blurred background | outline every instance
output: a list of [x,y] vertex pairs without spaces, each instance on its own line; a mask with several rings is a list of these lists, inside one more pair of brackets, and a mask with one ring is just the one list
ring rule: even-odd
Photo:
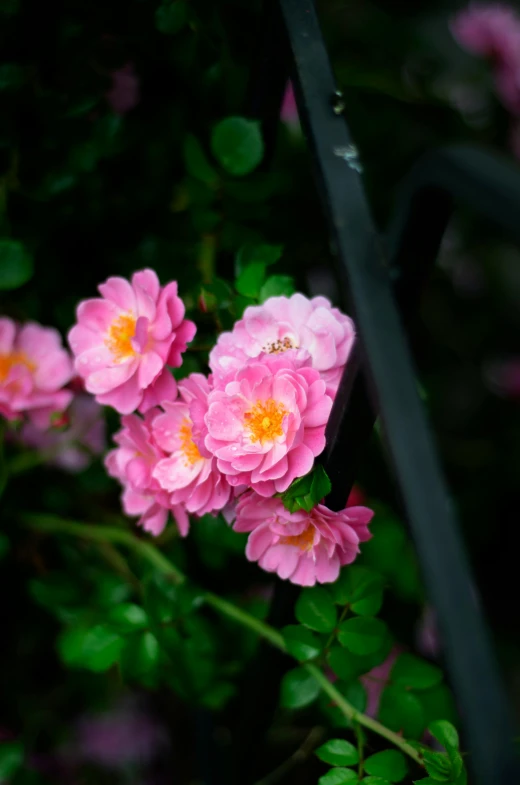
[[[284,98],[273,165],[241,179],[220,173],[216,182],[204,178],[190,155],[190,139],[195,138],[211,161],[210,130],[223,116],[244,114],[249,76],[258,41],[262,3],[254,0],[63,0],[51,4],[27,0],[0,0],[0,314],[55,326],[66,336],[79,299],[94,296],[97,284],[112,274],[129,276],[134,270],[152,266],[164,283],[174,278],[199,333],[180,373],[203,369],[217,329],[229,327],[249,300],[231,296],[235,252],[246,242],[266,242],[285,246],[276,270],[294,276],[298,290],[342,298],[332,275],[328,240],[312,176],[311,163],[290,90]],[[116,484],[107,476],[99,458],[118,423],[108,412],[105,426],[93,411],[94,433],[81,456],[31,470],[22,457],[3,498],[0,548],[2,697],[0,703],[0,741],[23,742],[24,762],[15,783],[209,783],[205,768],[209,743],[232,772],[230,746],[241,711],[236,685],[246,681],[255,643],[245,635],[229,637],[222,624],[186,631],[201,658],[194,668],[205,674],[205,645],[217,664],[201,688],[218,718],[210,727],[206,711],[188,705],[177,683],[164,690],[158,666],[136,667],[136,653],[103,675],[72,663],[60,631],[71,614],[95,613],[129,598],[128,582],[118,577],[111,553],[26,532],[17,524],[20,507],[87,521],[123,522]],[[421,386],[462,526],[479,593],[518,715],[520,707],[520,632],[515,611],[520,458],[520,249],[496,228],[461,208],[456,210],[421,304],[413,338]],[[505,75],[499,37],[520,24],[520,9],[500,23],[489,17],[470,29],[454,22],[465,4],[322,0],[318,4],[327,45],[346,104],[346,115],[363,162],[365,183],[378,227],[384,234],[394,212],[399,185],[419,157],[437,147],[458,142],[478,144],[504,157],[516,170],[520,153],[520,64]],[[358,491],[379,511],[364,558],[385,570],[392,590],[384,608],[400,641],[442,661],[442,647],[402,519],[394,483],[376,433],[360,473]],[[242,537],[203,519],[184,548],[167,536],[164,545],[201,585],[237,596],[260,615],[266,613],[273,580],[244,561]],[[314,728],[304,717],[278,713],[256,781],[290,755]],[[286,770],[283,781],[315,782],[317,770],[310,765]],[[17,457],[17,434],[7,447]]]

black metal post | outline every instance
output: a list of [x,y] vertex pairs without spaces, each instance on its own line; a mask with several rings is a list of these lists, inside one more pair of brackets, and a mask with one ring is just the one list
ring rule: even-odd
[[[354,362],[362,363],[368,377],[373,405],[380,413],[429,594],[438,613],[446,646],[446,657],[468,736],[472,765],[477,781],[483,785],[507,785],[520,779],[518,764],[512,751],[513,725],[482,620],[474,596],[466,556],[416,388],[415,376],[402,325],[393,295],[389,269],[384,259],[361,182],[357,152],[344,121],[334,110],[335,83],[312,0],[279,0],[294,60],[299,111],[316,167],[317,182],[337,251],[338,270],[350,295],[351,305],[359,330],[359,354]],[[348,370],[343,393],[355,392],[355,384]],[[341,408],[343,400],[336,407],[338,429],[341,434]],[[343,442],[347,464],[349,451],[354,445]]]

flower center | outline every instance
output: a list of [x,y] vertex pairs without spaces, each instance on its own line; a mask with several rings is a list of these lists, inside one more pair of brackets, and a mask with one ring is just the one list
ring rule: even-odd
[[298,535],[290,536],[281,536],[279,543],[285,545],[289,545],[297,547],[302,551],[311,551],[314,543],[314,526],[309,526],[305,530]]
[[263,352],[270,354],[274,354],[281,353],[293,348],[298,348],[297,344],[293,343],[291,339],[287,336],[282,339],[277,339],[276,341],[268,342],[263,346]]
[[105,341],[105,344],[113,354],[115,360],[121,361],[136,354],[132,346],[131,341],[135,334],[136,320],[132,315],[127,314],[123,314],[113,322],[108,331],[108,336]]
[[249,429],[251,434],[251,441],[256,442],[260,441],[262,444],[266,441],[272,441],[275,437],[284,435],[282,425],[284,416],[288,413],[284,406],[270,398],[264,401],[257,401],[249,411],[244,414],[245,423]]
[[26,355],[22,352],[14,351],[8,354],[0,354],[0,382],[4,382],[8,376],[12,368],[17,365],[24,365],[30,372],[34,372],[37,367],[33,362],[28,359]]
[[188,419],[185,417],[179,430],[179,436],[181,443],[181,451],[184,455],[186,459],[185,466],[192,465],[203,458],[202,457],[192,437],[192,425]]

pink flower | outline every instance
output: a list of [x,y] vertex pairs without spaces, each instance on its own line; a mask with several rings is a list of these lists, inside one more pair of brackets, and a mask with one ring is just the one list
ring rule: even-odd
[[217,380],[227,380],[234,372],[243,367],[249,358],[257,358],[261,353],[278,354],[293,349],[299,358],[310,357],[312,367],[319,371],[321,376],[327,382],[327,394],[333,396],[336,391],[354,339],[355,332],[352,320],[335,308],[323,297],[316,297],[310,300],[297,292],[289,298],[282,296],[269,298],[262,305],[246,307],[243,318],[235,324],[232,332],[222,333],[210,355],[210,366]]
[[43,431],[35,427],[33,423],[26,423],[20,433],[20,442],[41,452],[45,462],[71,472],[79,472],[88,466],[94,456],[102,455],[106,447],[105,430],[105,423],[102,410],[92,397],[83,393],[75,396],[70,406],[64,415],[67,427],[62,429],[55,426]]
[[361,676],[360,680],[366,690],[367,696],[367,706],[365,712],[368,716],[375,718],[378,713],[380,700],[382,692],[389,682],[391,671],[396,660],[403,649],[399,646],[394,646],[383,663],[375,667],[365,675]]
[[69,342],[76,357],[75,366],[77,373],[84,379],[86,390],[94,395],[100,404],[110,405],[123,415],[138,409],[145,411],[164,399],[175,398],[177,385],[165,365],[177,367],[182,364],[181,354],[195,334],[196,328],[193,322],[184,319],[185,307],[177,292],[177,282],[172,282],[161,288],[155,271],[147,269],[133,274],[131,283],[120,277],[112,277],[98,287],[102,297],[81,302],[77,310],[78,323],[69,332]]
[[240,497],[237,506],[237,517],[233,528],[239,532],[251,532],[246,549],[246,556],[251,561],[258,561],[260,567],[269,572],[276,572],[281,579],[288,579],[293,583],[310,587],[317,583],[333,582],[338,578],[340,567],[354,561],[359,550],[359,543],[370,539],[368,525],[374,513],[366,507],[351,507],[340,512],[333,512],[320,503],[309,513],[301,510],[291,514],[279,498],[264,499],[253,491],[248,491]]
[[298,130],[300,126],[299,116],[292,83],[288,82],[284,95],[280,114],[280,118],[284,124],[288,126],[292,130]]
[[[153,441],[152,428],[154,421],[160,414],[160,410],[152,409],[146,413],[144,419],[135,414],[128,415],[122,418],[123,428],[113,437],[119,447],[109,452],[105,459],[105,465],[110,476],[119,480],[123,486],[122,505],[125,513],[130,516],[140,516],[138,524],[153,535],[159,535],[165,527],[170,506],[168,496],[161,488],[158,482],[153,476],[153,471],[158,461],[166,456],[162,449]],[[180,505],[171,508],[182,537],[188,533],[189,520],[185,510]]]
[[0,414],[10,420],[17,419],[26,413],[38,427],[45,428],[49,425],[51,415],[66,408],[72,399],[72,392],[63,388],[72,378],[72,361],[67,351],[63,348],[61,336],[56,330],[32,323],[21,326],[8,318],[0,318]]
[[106,97],[108,103],[114,112],[118,114],[124,114],[134,108],[138,103],[140,98],[139,81],[132,63],[128,63],[117,70],[112,72],[111,76],[112,82],[111,89],[107,92]]
[[293,357],[286,355],[276,356],[264,355],[258,361],[252,360],[220,389],[213,390],[208,397],[208,409],[204,419],[208,432],[204,442],[205,446],[217,459],[217,467],[234,487],[246,485],[254,488],[261,496],[272,496],[275,492],[285,491],[293,480],[306,474],[311,470],[315,458],[325,447],[325,427],[333,402],[325,392],[325,383],[320,377],[319,372],[309,366],[310,360],[299,366]]
[[497,91],[503,104],[514,114],[520,114],[520,17],[513,7],[499,4],[473,4],[456,15],[451,23],[451,29],[454,36],[461,45],[472,53],[491,60],[495,71],[495,82]]
[[152,474],[162,488],[170,494],[170,505],[184,504],[188,512],[200,515],[217,512],[225,507],[230,499],[232,488],[218,469],[216,459],[207,454],[194,427],[190,412],[192,408],[206,410],[210,386],[208,380],[201,374],[193,374],[179,383],[179,391],[182,400],[162,403],[166,413],[157,416],[154,420],[152,428],[155,441],[169,456],[157,462]]

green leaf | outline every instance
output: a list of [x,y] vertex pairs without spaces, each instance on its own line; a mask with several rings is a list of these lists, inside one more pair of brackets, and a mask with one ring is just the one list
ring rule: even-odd
[[341,646],[333,646],[328,655],[328,664],[339,678],[347,682],[349,682],[370,670],[371,666],[366,664],[367,662],[365,658],[353,654]]
[[295,292],[295,283],[292,276],[282,275],[275,275],[269,277],[262,286],[259,295],[259,300],[261,303],[273,296],[286,296],[288,297]]
[[155,17],[155,22],[157,30],[162,33],[173,35],[178,33],[187,23],[189,16],[189,9],[187,0],[175,0],[172,2],[168,0],[163,0],[162,5],[156,10]]
[[114,607],[110,612],[109,619],[117,628],[123,632],[136,630],[145,628],[148,624],[148,617],[144,609],[138,605],[130,603],[124,603]]
[[352,766],[357,764],[359,760],[359,756],[357,748],[351,743],[342,739],[332,739],[327,742],[318,748],[315,753],[321,760],[334,766]]
[[236,255],[235,264],[235,271],[237,276],[249,265],[253,263],[262,263],[266,266],[270,266],[278,261],[282,255],[283,251],[283,245],[260,244],[248,243],[240,248]]
[[[439,780],[436,780],[430,777],[427,777],[420,780],[414,781],[414,785],[438,785]],[[455,785],[452,783],[448,783],[448,785]]]
[[443,680],[443,674],[440,668],[412,654],[406,652],[400,654],[392,668],[391,675],[391,679],[394,684],[409,689],[425,690],[431,688]]
[[313,676],[307,672],[304,668],[296,668],[285,674],[282,680],[281,687],[281,705],[286,708],[299,708],[307,705],[316,699],[320,692],[320,686]]
[[265,265],[261,262],[253,262],[244,268],[236,280],[235,287],[240,294],[247,297],[257,298],[264,280],[265,274]]
[[0,290],[12,290],[18,288],[26,283],[32,277],[34,270],[32,258],[24,246],[19,241],[7,238],[4,238],[0,240]]
[[185,165],[189,174],[194,177],[209,185],[214,184],[218,182],[218,174],[215,169],[210,163],[200,143],[195,136],[189,134],[185,137],[183,149]]
[[64,630],[58,639],[58,650],[62,659],[66,665],[84,667],[95,672],[102,672],[111,667],[118,659],[124,644],[124,639],[112,628],[104,624],[89,626],[80,624],[70,626]]
[[365,688],[358,678],[345,685],[341,682],[336,685],[340,691],[351,705],[360,712],[364,712],[367,704],[367,693]]
[[420,738],[426,726],[423,708],[419,700],[414,694],[403,689],[392,685],[385,688],[382,693],[378,715],[378,719],[392,730],[403,733],[406,738]]
[[0,532],[0,560],[4,558],[7,554],[9,550],[10,545],[8,537]]
[[374,653],[381,647],[387,634],[387,629],[385,623],[378,619],[369,617],[358,617],[346,620],[340,625],[338,636],[339,642],[355,654],[361,655]]
[[365,771],[369,774],[386,779],[391,782],[400,782],[406,775],[408,770],[406,760],[404,756],[401,752],[394,750],[386,750],[370,756],[364,762]]
[[0,745],[0,782],[7,784],[8,779],[14,776],[23,763],[24,755],[23,745],[19,742],[5,742]]
[[349,604],[352,608],[363,601],[382,594],[384,579],[380,573],[366,567],[355,564],[347,566],[343,569],[337,581],[333,584],[331,588],[335,601],[341,605]]
[[359,781],[357,773],[351,769],[338,767],[330,770],[318,780],[319,785],[343,785],[343,783],[350,783],[350,785],[357,785]]
[[459,749],[459,736],[457,731],[453,724],[445,720],[437,720],[429,724],[428,729],[430,732],[447,750],[452,749]]
[[331,482],[325,470],[321,464],[317,464],[314,468],[312,475],[310,494],[315,503],[319,503],[331,492]]
[[442,782],[448,782],[455,778],[455,773],[453,772],[451,763],[446,754],[438,752],[434,752],[426,748],[422,750],[424,765],[429,775],[435,780]]
[[239,117],[228,117],[217,124],[213,131],[211,139],[211,147],[216,159],[229,174],[236,176],[244,176],[254,170],[262,160],[264,151],[263,142],[258,122]]
[[285,627],[282,632],[287,651],[298,660],[303,662],[314,658],[318,656],[323,648],[319,638],[308,629],[299,625],[291,625]]
[[326,633],[334,630],[337,618],[336,611],[333,601],[328,591],[320,585],[312,588],[303,589],[298,598],[295,608],[295,614],[298,621],[313,630]]

